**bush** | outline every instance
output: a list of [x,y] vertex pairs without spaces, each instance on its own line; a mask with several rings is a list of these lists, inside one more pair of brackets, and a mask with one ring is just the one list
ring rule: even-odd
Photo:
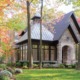
[[9,77],[0,75],[0,80],[10,80],[10,78]]
[[0,80],[5,80],[4,77],[5,76],[0,75]]
[[0,72],[0,76],[6,76],[11,78],[12,77],[12,73],[7,70],[4,70]]
[[72,64],[72,68],[76,68],[76,64]]
[[33,64],[33,67],[36,68],[38,67],[38,64]]
[[0,64],[0,68],[5,69],[7,68],[6,64]]
[[3,63],[5,58],[5,55],[1,55],[3,56],[0,56],[0,63]]
[[21,67],[21,63],[19,62],[17,62],[16,65],[16,67]]
[[9,62],[8,64],[7,62],[7,66],[14,67],[15,65],[15,63],[13,63]]
[[25,62],[24,61],[23,66],[27,66],[27,63]]
[[15,74],[18,74],[23,72],[22,69],[17,69],[19,68],[15,69]]
[[65,65],[66,68],[76,68],[76,64],[72,64],[70,65]]
[[11,72],[13,75],[15,71],[13,68],[9,67],[7,67],[7,70]]
[[27,66],[27,65],[26,61],[24,64],[23,62],[23,69],[29,68]]
[[65,68],[65,65],[64,64],[60,64],[59,67],[61,68]]
[[72,65],[68,65],[68,68],[72,68]]

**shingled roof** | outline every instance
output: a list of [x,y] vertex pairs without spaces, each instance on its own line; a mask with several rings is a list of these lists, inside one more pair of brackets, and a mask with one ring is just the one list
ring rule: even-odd
[[[80,31],[79,28],[80,29],[74,14],[73,12],[68,12],[70,13],[65,14],[61,20],[55,24],[54,25],[54,31],[53,35],[54,33],[54,37],[53,41],[59,40],[60,39],[62,35],[69,26],[72,30],[73,29],[71,25],[70,24],[70,18],[73,17],[75,18],[75,23],[78,25],[76,25],[78,29],[77,28],[78,32],[80,33]],[[79,41],[77,37],[75,33],[74,32],[75,38],[77,38],[77,41]]]
[[[39,24],[34,24],[31,28],[31,39],[36,40],[40,40],[40,24],[38,23]],[[42,27],[42,40],[45,41],[53,41],[54,36],[53,35],[50,31],[43,26]],[[19,40],[18,43],[19,43],[28,39],[28,35],[27,37],[28,33],[27,31]]]
[[[77,36],[74,31],[71,25],[70,24],[70,18],[73,18],[74,21],[77,29],[80,35],[80,29],[74,14],[73,12],[70,12],[66,14],[62,17],[61,18],[61,19],[54,24],[51,25],[54,27],[52,34],[46,27],[42,26],[42,40],[45,41],[56,41],[60,40],[61,36],[62,36],[66,29],[70,27],[71,31],[72,30],[75,37],[78,43],[79,42],[80,42],[80,40],[79,40],[80,38],[76,38],[78,37]],[[40,40],[40,24],[36,24],[32,26],[31,29],[31,39],[36,40]],[[19,39],[18,43],[20,43],[27,40],[28,39],[27,32],[25,32],[25,34]]]
[[69,13],[64,15],[62,19],[58,22],[55,24],[54,25],[54,41],[57,40],[59,40],[62,35],[66,29],[67,29],[69,25],[69,21],[70,17],[72,14],[72,12]]

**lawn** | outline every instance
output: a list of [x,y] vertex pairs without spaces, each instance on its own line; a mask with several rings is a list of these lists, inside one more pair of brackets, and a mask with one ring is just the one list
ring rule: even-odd
[[30,69],[26,69],[22,71],[24,72],[21,74],[16,75],[16,79],[19,80],[80,80],[80,71],[73,69],[40,69],[42,70],[37,69],[29,70]]

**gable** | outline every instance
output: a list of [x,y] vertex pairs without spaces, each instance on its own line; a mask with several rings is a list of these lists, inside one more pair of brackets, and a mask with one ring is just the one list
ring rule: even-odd
[[52,40],[56,41],[59,41],[61,37],[67,28],[68,28],[69,24],[69,20],[73,12],[68,12],[70,13],[65,14],[61,20],[54,25],[54,31],[55,29],[54,34],[54,39]]
[[75,41],[70,31],[69,30],[68,28],[63,34],[61,37],[59,41],[62,42],[70,42],[73,43],[71,42],[75,43]]
[[54,39],[52,40],[57,41],[59,41],[66,30],[69,28],[69,30],[71,34],[74,39],[74,40],[76,43],[80,42],[80,29],[77,21],[73,12],[72,12],[65,14],[61,20],[56,24],[54,26],[55,31],[54,34]]
[[80,33],[79,26],[75,25],[79,23],[74,24],[76,23],[75,22],[71,16],[70,19],[70,25],[75,35],[79,42],[80,40]]
[[72,14],[71,17],[73,22],[76,27],[76,28],[80,35],[80,27],[78,22],[74,14]]

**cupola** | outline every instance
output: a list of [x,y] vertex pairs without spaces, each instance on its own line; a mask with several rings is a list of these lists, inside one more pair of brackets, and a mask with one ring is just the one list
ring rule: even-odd
[[37,13],[32,17],[33,23],[40,23],[41,15],[38,13]]

